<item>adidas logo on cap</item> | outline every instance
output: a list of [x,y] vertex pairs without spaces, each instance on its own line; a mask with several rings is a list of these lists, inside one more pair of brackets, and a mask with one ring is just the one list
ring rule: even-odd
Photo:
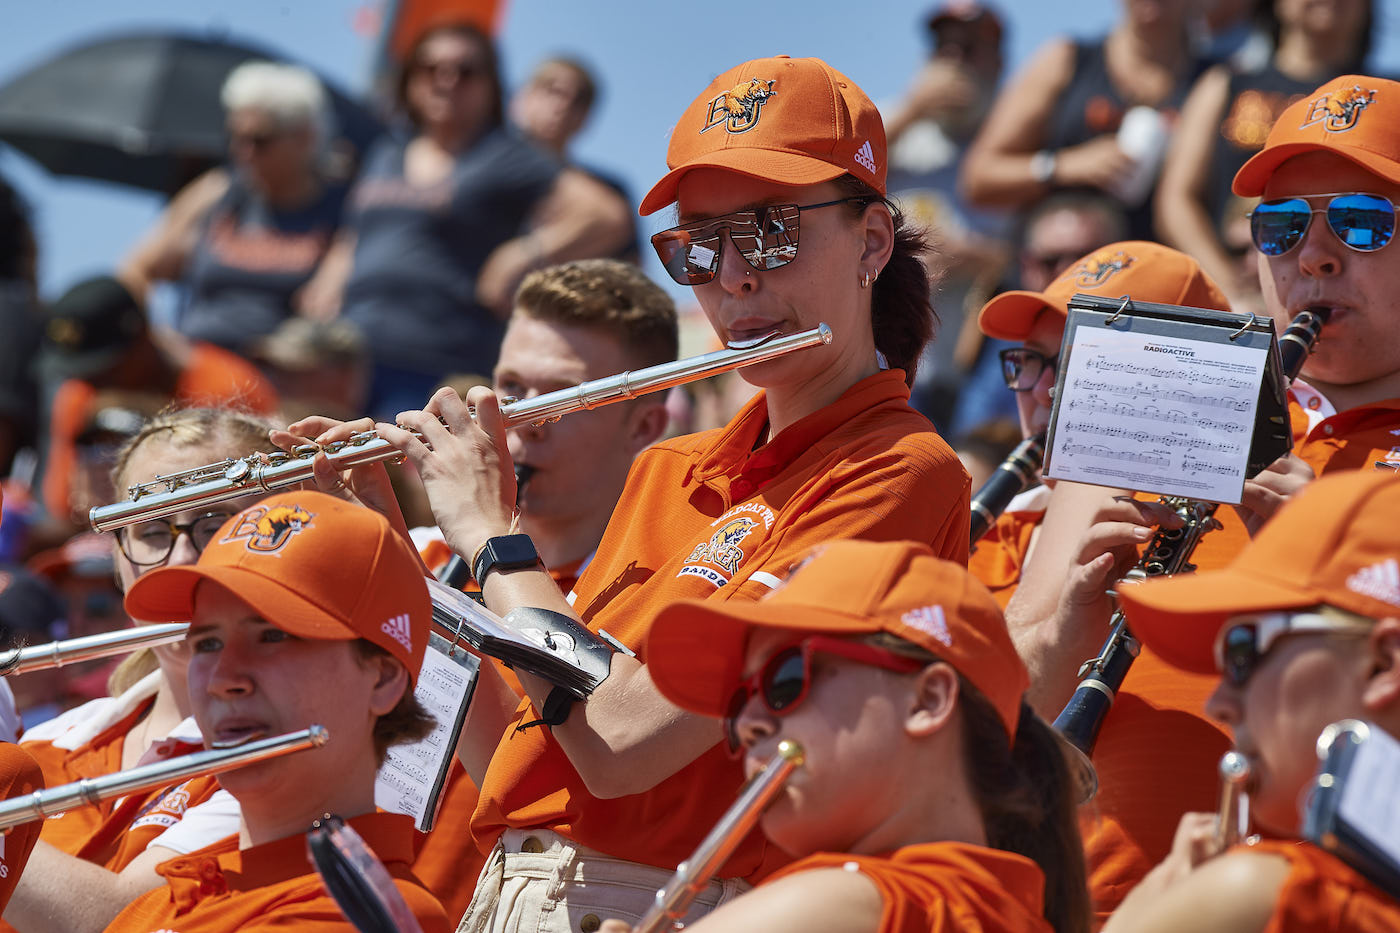
[[872,146],[867,139],[854,156],[855,161],[868,170],[873,173],[877,172]]
[[1347,588],[1358,593],[1400,607],[1400,565],[1394,558],[1360,569],[1347,578],[1346,583]]
[[402,614],[391,618],[382,625],[382,631],[401,644],[409,653],[413,651],[411,634],[410,619],[408,614]]
[[939,604],[907,611],[900,619],[903,623],[927,634],[946,646],[952,647],[952,637],[947,625],[945,613]]

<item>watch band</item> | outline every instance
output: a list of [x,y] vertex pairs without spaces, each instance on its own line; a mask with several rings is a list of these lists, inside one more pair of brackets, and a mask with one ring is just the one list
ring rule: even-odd
[[531,539],[526,533],[493,537],[487,540],[474,559],[472,567],[472,574],[478,585],[482,587],[487,576],[494,571],[506,572],[543,566]]

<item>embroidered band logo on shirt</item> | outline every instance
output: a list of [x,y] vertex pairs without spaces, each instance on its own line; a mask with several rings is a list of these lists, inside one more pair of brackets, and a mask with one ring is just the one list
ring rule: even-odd
[[296,506],[277,506],[270,508],[259,505],[242,513],[220,543],[228,543],[241,539],[246,539],[245,545],[248,550],[267,553],[279,550],[296,534],[310,527],[314,514]]
[[1326,132],[1344,132],[1353,128],[1366,108],[1375,101],[1376,90],[1365,91],[1357,84],[1339,91],[1319,96],[1311,102],[1299,127],[1305,128],[1321,122]]
[[944,611],[940,605],[933,605],[908,611],[900,618],[903,623],[932,637],[947,647],[952,647],[952,637],[948,628]]
[[1394,558],[1360,569],[1346,579],[1346,587],[1354,592],[1400,607],[1400,564]]
[[718,95],[710,102],[705,123],[698,132],[702,133],[723,123],[730,134],[746,132],[754,127],[759,121],[763,104],[777,93],[771,89],[775,80],[764,81],[754,77],[747,83],[738,85]]

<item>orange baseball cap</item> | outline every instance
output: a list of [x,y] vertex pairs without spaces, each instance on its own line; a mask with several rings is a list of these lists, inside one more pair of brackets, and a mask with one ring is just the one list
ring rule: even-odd
[[428,640],[432,609],[423,570],[415,552],[379,513],[322,493],[302,491],[277,493],[231,517],[193,565],[158,569],[139,577],[124,598],[129,615],[147,621],[182,621],[192,619],[196,586],[203,580],[216,582],[253,607],[266,621],[292,634],[311,639],[340,640],[367,639],[403,663],[416,682]]
[[1048,308],[1067,318],[1069,300],[1078,293],[1118,298],[1126,295],[1141,301],[1229,311],[1229,304],[1223,292],[1191,256],[1162,245],[1146,241],[1126,241],[1107,245],[1081,258],[1058,276],[1043,292],[1011,291],[1000,294],[985,304],[979,314],[979,328],[987,335],[1004,340],[1021,341],[1027,338],[1041,309]]
[[1121,587],[1119,597],[1133,633],[1167,662],[1192,672],[1215,673],[1213,648],[1217,634],[1229,618],[1240,614],[1299,609],[1325,604],[1367,617],[1400,616],[1400,522],[1400,478],[1390,472],[1348,471],[1318,479],[1280,510],[1226,569]]
[[850,173],[884,196],[886,189],[887,149],[883,123],[877,108],[855,83],[820,59],[780,56],[750,61],[722,73],[691,103],[673,129],[667,156],[669,171],[642,200],[638,213],[648,215],[675,201],[680,178],[693,168],[712,167],[786,185],[818,184]]
[[1347,159],[1389,181],[1400,183],[1400,82],[1362,75],[1344,75],[1324,84],[1313,93],[1286,108],[1271,129],[1264,148],[1249,159],[1236,174],[1231,187],[1241,197],[1262,197],[1269,178],[1287,158],[1311,151],[1326,151]]
[[745,646],[754,628],[788,629],[801,634],[859,635],[888,632],[922,647],[950,663],[991,701],[1012,739],[1029,676],[1010,639],[1000,608],[987,590],[960,565],[936,557],[927,544],[841,540],[815,547],[784,583],[758,602],[685,600],[664,607],[654,621],[648,640],[648,668],[659,691],[682,707],[708,716],[722,717],[743,676]]

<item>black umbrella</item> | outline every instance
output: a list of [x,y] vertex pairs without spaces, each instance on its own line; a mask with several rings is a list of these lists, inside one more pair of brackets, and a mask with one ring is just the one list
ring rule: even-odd
[[[112,181],[171,194],[201,172],[224,160],[227,140],[219,92],[230,70],[251,59],[285,61],[287,57],[247,44],[168,33],[151,33],[103,39],[63,52],[0,86],[0,138],[55,173]],[[368,110],[326,82],[340,136],[359,154],[382,127]]]

